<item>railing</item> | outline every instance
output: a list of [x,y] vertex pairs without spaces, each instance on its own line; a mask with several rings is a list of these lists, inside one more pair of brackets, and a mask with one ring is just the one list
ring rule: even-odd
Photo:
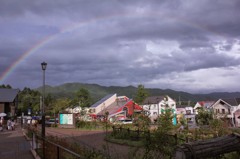
[[39,157],[47,159],[83,159],[84,157],[64,147],[45,138],[42,138],[41,136],[34,133],[33,132],[32,141],[32,149],[34,149]]
[[48,135],[44,138],[43,139],[39,132],[36,128],[30,126],[26,126],[27,134],[31,138],[30,143],[31,141],[31,147],[33,151],[34,155],[39,157],[42,159],[78,159],[93,158],[95,157],[100,159],[105,158],[106,158],[107,154],[90,146],[87,144],[77,140],[68,138],[69,136],[65,135],[59,136],[60,135],[54,136]]
[[[136,130],[132,130],[128,128],[117,127],[113,126],[112,129],[113,129],[112,134],[117,138],[133,140],[138,141],[143,140],[145,139],[149,141],[153,139],[153,137],[150,131],[143,131],[138,129]],[[185,139],[179,137],[178,134],[172,134],[174,135],[168,134],[166,134],[166,136],[171,137],[175,140],[175,143],[176,145],[180,143],[181,142],[188,142],[190,140],[187,136]]]

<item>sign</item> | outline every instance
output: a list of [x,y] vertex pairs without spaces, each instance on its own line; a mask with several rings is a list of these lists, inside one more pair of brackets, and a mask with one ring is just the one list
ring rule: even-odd
[[65,125],[73,125],[73,114],[61,114],[59,115],[60,119],[59,121],[61,121],[58,123]]
[[31,115],[31,108],[29,108],[28,111],[28,115]]

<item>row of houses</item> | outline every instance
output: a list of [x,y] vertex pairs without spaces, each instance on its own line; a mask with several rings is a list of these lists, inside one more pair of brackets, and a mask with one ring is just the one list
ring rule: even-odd
[[196,126],[196,116],[200,108],[208,111],[212,111],[214,113],[214,117],[227,119],[230,126],[236,127],[240,127],[240,98],[220,99],[216,101],[201,101],[196,103],[194,107],[191,106],[177,105],[177,102],[172,98],[167,95],[165,96],[155,96],[149,97],[145,99],[142,105],[139,105],[132,100],[125,96],[117,96],[117,94],[111,94],[106,96],[94,104],[89,108],[89,115],[95,118],[100,118],[105,116],[106,112],[108,112],[108,120],[113,121],[132,118],[132,114],[143,112],[148,115],[152,122],[154,122],[158,116],[164,113],[165,109],[171,109],[174,115],[173,124],[176,124],[181,117],[185,118],[190,126]]
[[[117,94],[109,94],[94,104],[86,111],[88,116],[92,119],[102,119],[106,118],[112,122],[119,120],[130,119],[134,119],[133,115],[137,113],[144,113],[149,116],[153,123],[158,116],[164,113],[165,109],[171,109],[174,115],[173,123],[176,124],[179,118],[184,117],[192,126],[196,125],[196,121],[195,118],[198,113],[199,108],[214,112],[214,116],[217,118],[223,118],[228,120],[229,124],[234,127],[240,127],[240,98],[219,99],[215,101],[201,101],[196,103],[194,107],[189,106],[177,105],[176,101],[172,98],[167,95],[165,96],[155,96],[149,97],[145,99],[142,105],[137,104],[131,99],[125,96],[117,96]],[[19,89],[10,89],[0,88],[0,113],[4,113],[8,116],[15,116],[18,104],[18,97]],[[80,107],[75,110],[79,109],[77,112],[81,111]]]

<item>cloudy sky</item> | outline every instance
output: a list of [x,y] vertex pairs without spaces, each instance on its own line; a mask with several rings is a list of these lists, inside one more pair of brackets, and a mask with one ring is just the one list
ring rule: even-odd
[[44,61],[48,63],[46,73],[46,84],[54,86],[70,82],[94,83],[106,86],[123,86],[143,84],[147,88],[173,89],[193,93],[204,93],[218,91],[240,91],[240,6],[240,0],[121,0],[59,0],[55,1],[43,0],[0,0],[0,84],[7,84],[20,89],[24,87],[36,88],[42,85],[42,72],[40,63]]

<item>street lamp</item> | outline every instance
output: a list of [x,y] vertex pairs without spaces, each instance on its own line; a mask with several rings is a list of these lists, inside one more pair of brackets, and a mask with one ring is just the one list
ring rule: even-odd
[[42,131],[43,147],[43,159],[45,159],[45,140],[44,142],[45,136],[45,72],[47,65],[47,63],[46,62],[42,62],[41,64],[43,72],[43,82],[42,97],[43,95],[42,102]]
[[46,62],[42,62],[41,64],[43,72],[43,82],[42,97],[43,95],[42,102],[42,136],[44,139],[45,135],[45,72],[47,65],[47,63]]

